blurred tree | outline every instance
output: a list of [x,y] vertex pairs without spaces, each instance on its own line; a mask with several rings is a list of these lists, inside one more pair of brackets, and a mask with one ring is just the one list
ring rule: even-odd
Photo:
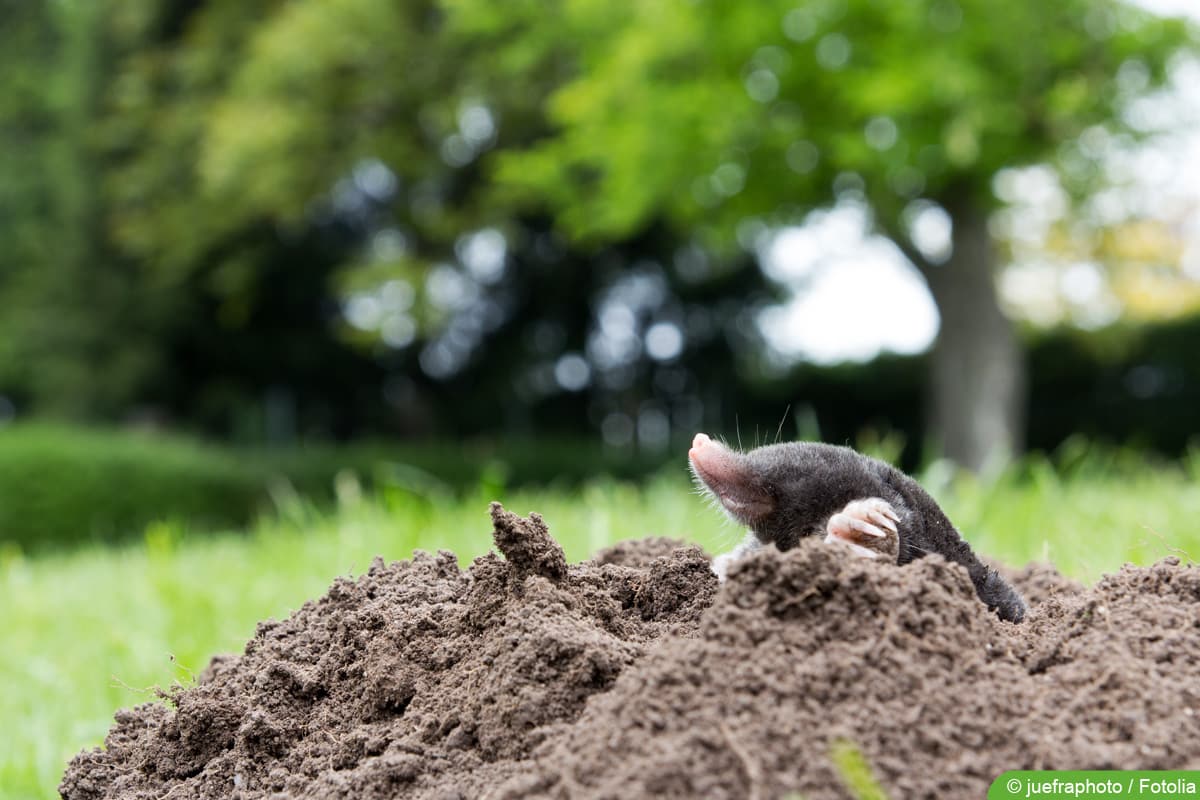
[[[688,428],[700,423],[695,393],[702,381],[727,396],[736,351],[752,352],[755,333],[747,321],[755,303],[770,296],[763,277],[743,255],[714,270],[703,249],[652,221],[598,247],[574,248],[551,231],[545,209],[528,203],[519,212],[491,197],[486,164],[493,152],[523,148],[546,132],[543,98],[573,73],[570,54],[549,44],[558,37],[553,23],[520,32],[523,52],[497,64],[489,39],[478,31],[446,27],[440,6],[424,1],[332,0],[248,4],[212,0],[173,6],[147,2],[114,4],[106,25],[118,67],[101,130],[110,231],[121,253],[143,266],[146,281],[175,292],[183,304],[168,329],[169,362],[186,371],[156,388],[166,406],[215,419],[246,386],[278,387],[299,398],[302,419],[340,414],[364,427],[429,432],[436,421],[446,433],[608,426],[613,441],[643,440],[662,445],[673,421]],[[383,397],[391,405],[391,423],[378,417]],[[181,396],[199,384],[207,398]],[[324,429],[348,434],[347,425],[325,424]],[[642,347],[651,330],[656,346]]]
[[91,324],[100,315],[81,310],[79,283],[87,278],[89,251],[94,228],[92,190],[86,157],[85,122],[94,96],[92,82],[94,52],[89,35],[92,16],[74,3],[34,4],[6,2],[0,8],[5,21],[0,56],[6,91],[0,95],[0,237],[0,283],[5,309],[0,318],[0,394],[13,393],[20,402],[29,398],[51,409],[62,409],[79,402],[81,392],[63,392],[64,384],[78,390],[71,360],[62,356],[92,338],[103,326]]
[[[53,62],[56,34],[51,10],[44,5],[23,3],[18,0],[3,0],[0,11],[5,21],[0,49],[0,71],[5,77],[7,90],[0,94],[0,209],[0,290],[6,298],[24,293],[23,284],[28,280],[30,262],[39,260],[53,238],[45,221],[50,218],[53,205],[51,186],[43,177],[49,159],[46,140],[52,128],[53,109],[43,88],[46,73]],[[0,395],[12,394],[23,382],[15,352],[20,344],[13,318],[7,314],[0,318]]]
[[[214,105],[225,95],[264,20],[284,4],[276,2],[131,2],[63,4],[65,20],[76,27],[92,19],[85,41],[67,51],[95,53],[87,73],[95,92],[70,104],[73,117],[57,120],[60,129],[80,142],[81,162],[71,172],[87,179],[92,206],[77,227],[92,231],[86,268],[70,280],[61,280],[61,258],[36,267],[57,276],[29,298],[27,315],[51,330],[64,327],[61,297],[79,300],[85,336],[54,348],[57,360],[75,370],[54,384],[58,396],[77,400],[67,414],[108,419],[149,414],[200,425],[212,432],[255,438],[291,437],[300,417],[313,432],[338,433],[379,421],[377,392],[364,402],[360,386],[379,386],[381,369],[334,335],[339,317],[329,280],[353,238],[339,219],[324,218],[317,224],[284,228],[264,218],[232,215],[201,188],[196,169]],[[37,395],[31,404],[37,412],[55,411],[53,401]],[[38,363],[29,357],[16,357],[15,364]],[[112,395],[112,402],[98,402],[103,391]]]
[[[535,3],[499,9],[476,0],[450,0],[464,27],[482,29],[503,46],[493,57],[499,64],[527,62],[537,37],[504,35],[516,29],[555,31],[541,40],[578,58],[579,70],[550,100],[555,133],[501,160],[498,175],[507,195],[551,203],[563,229],[583,241],[619,238],[662,215],[680,229],[700,231],[712,248],[736,241],[753,250],[774,227],[797,223],[807,210],[836,200],[868,205],[878,226],[922,272],[938,305],[942,324],[931,362],[928,403],[930,427],[946,455],[973,469],[1021,444],[1024,366],[1011,323],[998,306],[994,281],[995,253],[987,223],[997,203],[991,181],[1001,168],[1044,161],[1056,165],[1069,189],[1081,195],[1093,190],[1100,170],[1075,139],[1091,126],[1123,127],[1122,108],[1137,93],[1162,82],[1170,57],[1192,41],[1182,23],[1164,20],[1115,0],[997,3],[980,0],[826,0],[747,3],[665,0],[618,9],[599,0],[562,3],[556,16]],[[929,233],[948,220],[952,231],[948,248]],[[846,326],[856,325],[854,308],[846,308]]]
[[[601,429],[610,441],[664,445],[670,432],[728,419],[763,383],[756,314],[774,291],[752,259],[765,234],[833,201],[860,203],[924,272],[942,309],[943,333],[935,359],[931,415],[953,456],[978,465],[989,447],[1014,440],[1021,364],[1009,324],[995,304],[986,217],[996,203],[989,181],[1003,165],[1053,160],[1074,190],[1086,194],[1096,175],[1072,137],[1091,123],[1117,124],[1120,104],[1157,81],[1182,31],[1110,2],[993,8],[981,2],[822,0],[806,5],[660,2],[624,9],[590,0],[554,5],[518,0],[498,7],[469,0],[75,0],[39,5],[1,0],[0,55],[10,90],[0,97],[0,388],[37,410],[113,420],[142,405],[220,433],[286,439],[293,431],[327,433]],[[950,264],[924,232],[948,214],[954,224]]]
[[17,401],[44,414],[97,419],[121,418],[158,375],[164,358],[160,339],[164,321],[172,316],[175,307],[142,280],[138,268],[109,245],[100,175],[105,167],[94,137],[102,114],[110,59],[102,32],[102,11],[96,3],[74,1],[50,4],[10,4],[0,31],[0,52],[6,60],[6,93],[0,96],[0,186],[4,233],[13,239],[0,252],[0,393],[12,393]]

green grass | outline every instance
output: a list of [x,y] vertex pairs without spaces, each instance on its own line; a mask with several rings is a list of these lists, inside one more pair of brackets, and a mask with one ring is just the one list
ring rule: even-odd
[[[318,512],[299,501],[284,501],[276,516],[261,521],[250,533],[192,536],[175,523],[152,524],[138,543],[117,549],[92,548],[64,555],[0,556],[0,725],[5,743],[0,749],[0,798],[52,798],[66,760],[81,748],[100,743],[115,709],[154,699],[149,687],[188,680],[216,652],[240,651],[261,618],[280,617],[322,593],[335,575],[362,573],[376,553],[393,560],[408,557],[414,549],[452,549],[465,561],[490,549],[487,502],[499,495],[511,511],[541,511],[573,561],[615,540],[657,534],[690,539],[718,552],[739,539],[741,533],[694,496],[680,477],[654,480],[642,488],[599,482],[579,490],[503,493],[494,485],[466,498],[440,494],[424,498],[397,489],[371,499],[359,499],[352,481],[340,486],[341,506],[335,514]],[[968,480],[944,481],[931,469],[925,480],[979,550],[1014,563],[1047,557],[1068,573],[1088,580],[1129,560],[1146,563],[1180,550],[1200,556],[1200,489],[1193,469],[1154,469],[1088,459],[1062,476],[1036,461],[989,484]]]
[[876,778],[867,759],[857,745],[847,740],[839,740],[831,746],[830,757],[844,785],[856,800],[888,800],[888,796]]

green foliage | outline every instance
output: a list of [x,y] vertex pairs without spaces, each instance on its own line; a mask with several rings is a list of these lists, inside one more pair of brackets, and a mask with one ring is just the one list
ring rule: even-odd
[[[133,334],[141,314],[130,296],[122,294],[119,275],[94,268],[103,255],[96,239],[97,208],[89,148],[90,123],[96,89],[97,53],[92,31],[96,15],[93,4],[71,2],[54,4],[5,3],[0,40],[0,70],[6,77],[0,100],[0,219],[5,220],[0,236],[0,392],[19,394],[52,412],[75,412],[86,406],[111,412],[133,382],[144,376],[147,365],[144,340]],[[105,363],[109,380],[101,385],[91,379],[97,359]]]
[[179,439],[39,426],[20,426],[0,430],[0,541],[33,550],[91,541],[113,541],[134,534],[154,519],[178,518],[198,527],[244,525],[266,498],[263,476],[233,453]]
[[97,430],[41,425],[0,428],[0,545],[33,551],[130,539],[155,520],[169,520],[193,532],[248,525],[259,513],[283,506],[328,505],[341,488],[359,484],[429,497],[455,497],[484,485],[495,495],[508,486],[543,485],[571,486],[600,473],[628,479],[642,477],[662,464],[662,456],[638,456],[588,443],[564,440],[409,444],[367,444],[258,450],[227,448],[162,434]]
[[[114,52],[112,68],[121,91],[111,92],[103,119],[104,157],[115,165],[106,186],[115,240],[120,249],[145,262],[157,280],[175,283],[200,274],[232,324],[245,324],[259,298],[254,296],[264,262],[278,246],[275,231],[299,237],[327,207],[338,182],[350,180],[356,166],[369,161],[395,171],[401,181],[430,190],[450,179],[452,171],[436,153],[441,140],[456,130],[460,96],[455,83],[460,55],[454,42],[440,36],[436,5],[422,0],[401,3],[355,0],[244,3],[211,0],[182,15],[182,36],[165,36],[160,26],[108,26],[104,32]],[[464,227],[463,220],[433,197],[434,203],[414,212],[419,236],[452,240]],[[403,258],[393,269],[406,278],[413,265]],[[155,6],[142,0],[113,6]]]
[[[544,131],[543,100],[564,74],[541,45],[558,34],[551,17],[521,9],[538,26],[520,31],[483,14],[475,31],[448,27],[438,2],[215,0],[196,3],[110,0],[63,4],[61,17],[44,22],[47,52],[26,48],[50,64],[61,49],[80,54],[60,69],[71,101],[46,113],[71,157],[48,156],[71,180],[35,187],[61,200],[78,189],[87,202],[79,223],[39,230],[42,240],[71,243],[71,257],[42,253],[16,272],[0,250],[0,274],[9,335],[0,336],[0,392],[25,411],[93,421],[148,417],[247,441],[397,432],[409,435],[534,426],[520,419],[558,419],[560,430],[576,430],[585,397],[567,397],[553,415],[543,415],[527,387],[566,351],[582,351],[591,301],[626,263],[671,256],[678,241],[646,241],[596,270],[551,235],[547,223],[487,198],[488,179],[481,164],[491,150],[530,142]],[[466,393],[417,358],[422,348],[457,321],[475,337]],[[504,238],[505,284],[473,280],[462,266],[461,247],[481,228]],[[474,307],[435,302],[423,285],[436,266],[478,291]],[[273,396],[293,399],[295,427],[272,439],[258,420]],[[485,34],[522,37],[530,56],[496,64]],[[375,324],[353,325],[345,308],[353,299],[380,301],[392,304]],[[28,193],[12,203],[21,224],[40,219]],[[643,396],[624,399],[627,407],[641,406],[652,375],[639,375]],[[743,284],[749,294],[762,284],[751,275]]]
[[[887,231],[902,231],[901,212],[915,198],[931,199],[953,212],[965,202],[989,204],[991,177],[1002,167],[1057,161],[1064,154],[1079,156],[1070,143],[1092,124],[1123,128],[1119,110],[1133,93],[1162,80],[1169,57],[1191,42],[1182,23],[1164,20],[1115,0],[998,4],[980,0],[922,0],[915,2],[828,0],[800,5],[790,0],[751,4],[669,1],[636,5],[620,25],[589,27],[603,2],[563,3],[563,34],[580,33],[564,47],[577,54],[578,73],[550,98],[557,132],[526,149],[501,155],[499,179],[530,198],[549,198],[565,228],[579,236],[621,236],[665,211],[682,226],[703,225],[727,240],[746,218],[777,224],[797,221],[800,211],[830,202],[837,177],[868,200]],[[1084,185],[1097,166],[1088,162],[1065,177]],[[481,13],[479,4],[460,0],[452,6],[467,19]],[[1122,67],[1138,81],[1116,81]]]
[[1029,339],[1030,393],[1029,444],[1032,449],[1055,449],[1076,438],[1123,443],[1175,457],[1197,441],[1193,415],[1200,398],[1200,366],[1195,357],[1195,344],[1200,333],[1200,317],[1191,317],[1138,325],[1118,323],[1098,331],[1082,332],[1067,329],[1043,333]]
[[[746,258],[717,250],[740,228],[751,236],[848,192],[867,201],[890,236],[901,230],[913,203],[991,202],[990,181],[998,168],[1036,161],[1060,162],[1071,185],[1086,188],[1098,170],[1074,139],[1093,124],[1121,129],[1121,104],[1159,84],[1170,55],[1191,43],[1184,29],[1113,0],[996,4],[981,0],[696,2],[667,0],[618,9],[595,0],[494,5],[471,0],[237,0],[8,3],[0,43],[6,90],[0,104],[0,394],[25,410],[93,421],[151,417],[245,440],[270,439],[252,419],[274,394],[296,397],[296,436],[344,436],[365,431],[423,433],[520,427],[553,419],[562,431],[647,407],[658,413],[699,402],[712,409],[739,396],[732,373],[754,373],[763,354],[751,321],[771,290]],[[586,353],[600,302],[619,277],[649,263],[666,288],[658,305],[637,311],[634,339],[658,322],[681,325],[686,344],[670,375],[644,353],[595,380],[580,393],[533,389],[564,355]],[[504,277],[473,282],[460,252],[482,228],[504,237]],[[391,286],[392,343],[381,322],[354,327],[345,311],[349,299],[380,300]],[[437,375],[418,354],[442,337],[468,351],[455,376]],[[478,307],[435,302],[425,283],[434,273],[476,291]],[[489,315],[497,327],[464,336]],[[554,222],[577,238],[568,243],[551,230]]]

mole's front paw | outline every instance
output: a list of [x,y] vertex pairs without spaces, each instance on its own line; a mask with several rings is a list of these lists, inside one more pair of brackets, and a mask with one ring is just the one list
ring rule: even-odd
[[856,554],[870,558],[884,558],[893,562],[897,560],[899,551],[898,524],[900,517],[888,502],[880,498],[866,498],[848,503],[842,511],[833,515],[826,524],[826,542],[836,542],[851,549]]

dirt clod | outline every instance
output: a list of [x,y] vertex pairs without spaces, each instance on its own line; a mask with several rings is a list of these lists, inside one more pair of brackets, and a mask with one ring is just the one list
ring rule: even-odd
[[532,513],[527,520],[503,509],[500,503],[493,502],[490,507],[494,530],[493,536],[496,546],[506,558],[515,573],[522,577],[531,574],[537,574],[553,580],[561,579],[567,575],[567,563],[561,546],[551,537],[547,526],[539,514]]
[[1086,589],[1042,565],[1008,573],[1031,601],[1028,621],[1016,627],[986,612],[964,570],[933,555],[903,567],[853,557],[814,539],[785,554],[766,549],[735,565],[720,590],[700,549],[662,538],[624,544],[571,567],[539,516],[523,519],[493,504],[494,539],[504,558],[487,554],[462,571],[452,553],[416,554],[410,562],[376,563],[358,580],[341,579],[285,621],[262,623],[242,656],[217,657],[194,686],[172,694],[170,705],[151,703],[118,713],[104,747],[75,756],[59,788],[66,799],[175,797],[254,798],[780,797],[795,791],[810,799],[849,797],[830,752],[850,742],[893,798],[982,796],[995,775],[1012,768],[1194,768],[1200,764],[1200,569],[1168,558],[1149,568],[1127,567]]

